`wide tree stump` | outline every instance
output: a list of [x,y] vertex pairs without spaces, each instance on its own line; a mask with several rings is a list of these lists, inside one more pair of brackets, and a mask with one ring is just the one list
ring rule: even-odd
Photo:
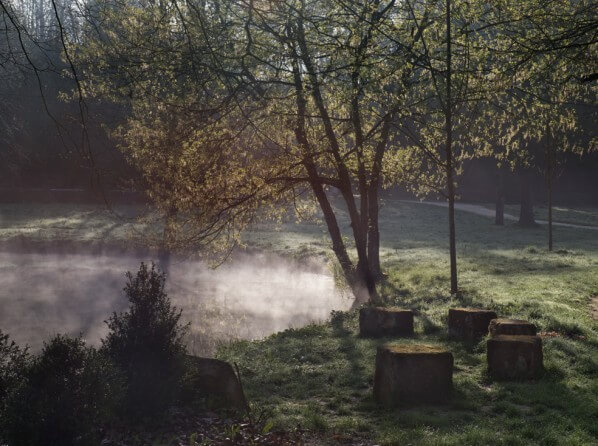
[[413,311],[391,307],[387,308],[381,307],[365,307],[360,309],[359,321],[360,335],[364,337],[406,336],[413,335]]
[[500,335],[488,339],[487,344],[487,351],[488,369],[491,376],[497,379],[530,379],[536,377],[542,371],[543,363],[542,342],[540,336],[510,335]]
[[450,397],[452,390],[453,354],[438,347],[423,345],[392,345],[388,344],[377,348],[374,383],[374,398],[378,403],[388,407],[396,406],[406,403],[430,403],[443,401]]
[[454,308],[449,310],[448,321],[449,335],[460,339],[473,340],[485,336],[488,332],[488,327],[491,320],[497,317],[495,311],[481,309],[469,308]]
[[536,326],[528,321],[522,320],[498,318],[490,321],[489,330],[490,336],[495,337],[501,335],[519,335],[536,336]]

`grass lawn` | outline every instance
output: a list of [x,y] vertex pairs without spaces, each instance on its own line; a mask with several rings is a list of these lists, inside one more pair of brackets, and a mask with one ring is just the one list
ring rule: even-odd
[[124,205],[115,207],[112,212],[96,204],[40,203],[0,203],[0,241],[5,242],[23,239],[33,242],[53,242],[62,241],[90,243],[97,242],[121,242],[130,240],[136,231],[142,230],[143,226],[135,221],[136,216],[144,211],[144,206],[140,205],[128,206]]
[[[388,201],[382,211],[382,258],[388,278],[383,290],[390,303],[416,310],[416,336],[412,339],[367,340],[357,337],[357,312],[334,314],[329,323],[281,333],[259,342],[237,342],[220,349],[219,356],[240,365],[247,393],[256,408],[270,411],[275,425],[290,428],[298,425],[321,431],[330,442],[362,439],[380,444],[426,444],[583,445],[598,444],[598,325],[589,312],[590,297],[598,294],[598,232],[555,227],[555,253],[546,252],[546,227],[523,229],[511,224],[496,228],[491,219],[464,212],[457,212],[458,248],[461,298],[451,298],[449,290],[446,208]],[[486,374],[485,341],[469,346],[446,339],[447,308],[464,305],[495,309],[500,316],[532,320],[542,332],[551,332],[543,340],[546,372],[540,380],[526,383],[493,382]],[[448,348],[455,355],[454,398],[447,405],[404,408],[392,411],[379,409],[371,398],[376,346],[387,341],[436,344]],[[286,227],[280,232],[266,229],[250,234],[251,241],[266,248],[317,253],[326,245],[317,230],[306,225],[301,228]],[[344,219],[344,230],[350,229]]]
[[[414,338],[369,340],[357,337],[357,312],[334,313],[328,323],[284,331],[261,341],[237,341],[220,347],[218,357],[239,363],[245,389],[256,414],[262,412],[270,417],[274,426],[292,429],[298,426],[316,431],[324,443],[362,442],[366,444],[499,445],[598,445],[598,323],[590,315],[590,298],[598,295],[598,231],[555,227],[555,252],[546,252],[546,226],[526,230],[508,222],[504,227],[493,226],[492,219],[457,211],[457,232],[461,297],[451,297],[449,290],[446,208],[388,200],[381,209],[382,259],[387,278],[381,290],[389,302],[416,311],[416,334]],[[449,307],[472,305],[496,310],[500,316],[528,319],[550,335],[543,337],[545,374],[534,382],[493,382],[486,374],[485,341],[471,345],[449,340],[446,335],[447,312]],[[450,403],[386,410],[377,407],[371,397],[376,346],[388,341],[442,345],[455,355],[454,395]],[[91,215],[79,206],[50,210],[40,206],[33,210],[15,205],[1,205],[0,240],[25,235],[50,238],[65,235],[79,239],[115,237],[128,229],[121,224],[99,223],[104,217]],[[315,222],[277,226],[261,225],[246,235],[246,242],[250,245],[287,255],[331,257],[324,226]],[[344,232],[351,230],[345,216],[340,220]]]

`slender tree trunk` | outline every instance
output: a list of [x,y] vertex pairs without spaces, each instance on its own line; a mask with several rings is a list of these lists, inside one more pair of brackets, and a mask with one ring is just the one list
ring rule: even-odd
[[520,174],[521,197],[519,223],[522,226],[535,226],[536,224],[534,217],[530,175],[529,171],[524,170]]
[[451,77],[452,72],[451,59],[451,4],[450,0],[446,0],[447,52],[446,101],[445,107],[446,129],[446,169],[449,212],[449,233],[450,255],[450,263],[451,293],[456,294],[458,290],[457,264],[456,249],[456,236],[454,212],[455,198],[454,170],[453,161],[452,132],[452,101],[451,90],[452,86]]
[[548,250],[551,251],[553,250],[553,217],[552,213],[553,197],[553,186],[552,175],[549,175],[547,180],[548,196]]
[[553,185],[553,181],[556,168],[556,156],[554,142],[551,131],[550,121],[547,121],[546,128],[545,162],[545,176],[548,195],[548,250],[553,251],[553,226],[552,221]]
[[450,259],[451,291],[454,294],[458,292],[457,262],[456,249],[456,240],[455,217],[455,187],[452,172],[452,162],[451,165],[451,171],[447,171],[447,177],[449,192],[448,191],[449,211],[449,217]]
[[504,174],[503,170],[499,166],[497,174],[497,182],[495,214],[495,225],[504,225],[504,206],[505,202],[504,191]]

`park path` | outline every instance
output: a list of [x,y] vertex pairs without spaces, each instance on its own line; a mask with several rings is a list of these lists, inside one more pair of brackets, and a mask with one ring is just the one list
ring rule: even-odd
[[[455,209],[476,214],[477,215],[493,218],[495,217],[495,211],[480,205],[465,203],[455,203]],[[598,226],[592,226],[558,222],[553,222],[553,226],[559,226],[564,227],[585,229],[594,230],[598,230]],[[448,203],[439,201],[427,201],[405,200],[400,200],[400,201],[412,203],[418,203],[431,205],[448,208]],[[514,221],[518,221],[517,217],[510,214],[504,213],[504,220]],[[537,224],[547,225],[549,221],[543,220],[536,220]]]

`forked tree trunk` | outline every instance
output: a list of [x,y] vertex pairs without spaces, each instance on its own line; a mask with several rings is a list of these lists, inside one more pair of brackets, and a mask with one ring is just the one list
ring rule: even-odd
[[504,206],[505,202],[504,191],[504,176],[502,168],[499,167],[497,174],[496,203],[495,208],[495,225],[504,225]]
[[534,217],[532,195],[531,188],[530,173],[527,171],[523,171],[520,173],[521,197],[520,208],[519,225],[524,226],[535,226],[536,224]]
[[[367,252],[367,216],[362,215],[358,210],[353,193],[350,172],[341,154],[339,142],[321,91],[317,73],[309,52],[304,32],[302,18],[297,21],[295,29],[299,51],[294,50],[293,73],[295,88],[297,95],[297,125],[295,132],[298,141],[305,150],[305,159],[304,164],[308,172],[310,182],[324,215],[333,244],[333,249],[342,268],[346,279],[352,289],[358,301],[376,301],[378,297],[376,290],[376,283],[369,264]],[[352,263],[347,254],[334,212],[322,187],[321,179],[313,163],[309,158],[311,154],[311,149],[307,138],[305,118],[306,114],[306,92],[299,67],[299,58],[304,66],[311,85],[309,92],[320,114],[326,139],[329,145],[330,152],[335,162],[338,178],[335,185],[340,192],[347,206],[351,224],[358,260],[356,268],[352,269]],[[367,199],[367,190],[361,180],[360,187],[364,199]]]

